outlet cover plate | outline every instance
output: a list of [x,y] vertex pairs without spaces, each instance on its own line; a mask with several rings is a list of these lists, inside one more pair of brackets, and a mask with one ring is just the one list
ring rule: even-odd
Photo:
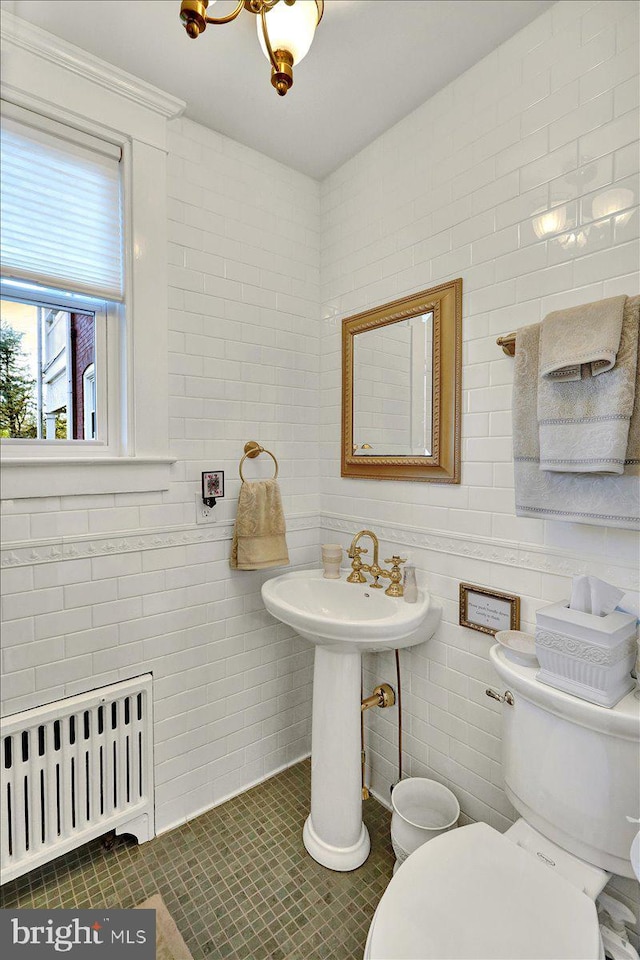
[[209,507],[203,502],[201,492],[195,493],[196,523],[199,524],[208,524],[215,523],[217,520],[216,511],[217,507]]

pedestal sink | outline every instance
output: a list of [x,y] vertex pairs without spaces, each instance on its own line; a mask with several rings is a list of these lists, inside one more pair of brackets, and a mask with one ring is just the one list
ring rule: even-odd
[[441,619],[441,608],[423,589],[414,605],[389,596],[367,584],[354,584],[341,580],[325,580],[321,571],[303,571],[284,574],[264,583],[261,591],[267,611],[316,645],[313,688],[311,812],[304,826],[303,838],[306,849],[317,862],[333,870],[346,871],[355,869],[367,859],[370,847],[368,832],[362,820],[360,748],[361,654],[411,646],[430,640]]

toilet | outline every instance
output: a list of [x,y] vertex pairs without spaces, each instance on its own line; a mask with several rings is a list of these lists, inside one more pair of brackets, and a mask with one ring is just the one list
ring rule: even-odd
[[613,873],[633,878],[629,852],[637,828],[626,816],[637,817],[640,807],[640,702],[631,693],[609,710],[537,682],[537,667],[515,664],[496,644],[489,653],[502,684],[512,693],[513,703],[503,702],[503,763],[506,795],[521,816],[503,835],[485,823],[475,823],[438,836],[412,854],[393,877],[374,914],[365,949],[365,960],[567,960],[601,960],[604,955],[595,901]]

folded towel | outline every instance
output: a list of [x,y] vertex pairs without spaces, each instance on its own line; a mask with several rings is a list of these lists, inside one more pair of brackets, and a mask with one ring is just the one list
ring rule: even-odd
[[[636,390],[627,448],[624,473],[619,475],[567,474],[540,470],[539,430],[536,418],[540,323],[517,330],[514,376],[513,405],[513,438],[516,516],[545,518],[638,530],[640,526],[639,510],[640,438],[640,389]],[[639,316],[640,296],[627,301],[626,310],[635,310],[636,320]]]
[[[633,300],[620,296],[602,304],[625,303],[615,365],[605,375],[599,376],[592,375],[593,364],[582,364],[582,377],[577,380],[557,380],[540,378],[538,385],[537,410],[540,435],[540,469],[570,473],[591,473],[622,474],[624,470],[631,415],[634,407],[638,345],[638,309]],[[599,304],[590,304],[585,307],[586,314],[583,323],[584,336],[589,339],[596,321],[594,309]],[[547,321],[544,320],[540,337],[540,357],[544,352],[543,344]]]
[[235,569],[244,570],[254,570],[286,565],[290,562],[286,540],[286,527],[278,482],[274,479],[242,482],[240,492],[230,560],[230,566]]
[[576,381],[581,379],[581,364],[589,364],[592,377],[607,371],[614,366],[620,342],[624,303],[627,297],[620,296],[550,313],[543,322],[540,343],[540,376],[546,379]]

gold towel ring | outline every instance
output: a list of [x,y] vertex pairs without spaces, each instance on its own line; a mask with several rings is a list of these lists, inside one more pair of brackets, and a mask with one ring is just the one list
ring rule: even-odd
[[277,479],[279,470],[278,462],[274,454],[255,441],[248,441],[244,447],[244,454],[239,463],[239,474],[242,481],[245,482],[242,469],[244,461],[248,458],[252,459],[258,456],[262,453],[268,454],[273,460],[275,467],[275,471],[273,479]]

